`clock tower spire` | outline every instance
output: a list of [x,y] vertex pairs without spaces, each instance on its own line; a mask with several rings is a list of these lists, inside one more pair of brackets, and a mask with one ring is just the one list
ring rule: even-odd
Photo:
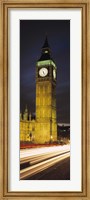
[[37,61],[36,66],[36,130],[35,139],[36,143],[40,143],[42,144],[55,141],[57,140],[57,131],[56,112],[56,65],[51,55],[51,50],[48,41],[47,37],[46,35],[45,41],[43,46],[42,46],[40,59]]

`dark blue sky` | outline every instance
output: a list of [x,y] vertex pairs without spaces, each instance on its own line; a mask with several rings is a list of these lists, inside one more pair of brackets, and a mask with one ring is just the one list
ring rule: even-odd
[[52,58],[54,59],[57,66],[57,85],[56,89],[57,107],[57,121],[63,123],[69,123],[70,121],[70,21],[68,20],[20,20],[20,109],[22,113],[25,110],[26,104],[30,113],[35,113],[35,77],[36,63],[37,61],[40,57],[41,53],[41,49],[43,45],[45,40],[46,34],[47,32],[48,42],[52,52]]

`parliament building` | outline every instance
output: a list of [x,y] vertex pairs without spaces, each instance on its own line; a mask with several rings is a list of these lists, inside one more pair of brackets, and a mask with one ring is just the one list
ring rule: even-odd
[[36,144],[43,144],[51,142],[57,141],[57,129],[56,110],[56,78],[57,68],[55,63],[53,59],[52,60],[51,50],[49,46],[47,36],[41,51],[41,56],[39,60],[37,61],[36,66],[36,116],[33,118],[30,113],[29,115],[28,109],[26,106],[24,113],[20,113],[20,142],[27,141],[29,141]]

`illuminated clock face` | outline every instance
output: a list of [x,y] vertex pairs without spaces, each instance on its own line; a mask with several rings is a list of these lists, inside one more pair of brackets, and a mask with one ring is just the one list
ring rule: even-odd
[[39,74],[42,78],[43,77],[47,76],[48,72],[48,69],[47,68],[43,68],[39,70]]
[[56,72],[54,68],[53,72],[53,76],[55,80],[56,78]]

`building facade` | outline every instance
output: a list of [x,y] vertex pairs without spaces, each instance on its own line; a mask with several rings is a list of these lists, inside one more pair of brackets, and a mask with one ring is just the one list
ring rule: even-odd
[[51,50],[48,43],[47,36],[41,51],[41,56],[39,60],[37,61],[36,66],[36,117],[33,121],[31,118],[32,117],[28,115],[28,110],[26,109],[24,113],[23,118],[20,115],[20,140],[23,141],[31,141],[37,144],[42,144],[55,141],[57,140],[57,129],[56,110],[56,76],[57,68],[55,63],[51,56]]
[[31,113],[30,115],[26,106],[25,112],[24,110],[24,113],[20,113],[20,141],[23,142],[29,141],[34,143],[35,141],[34,142],[35,130],[35,120],[36,119],[32,118]]

